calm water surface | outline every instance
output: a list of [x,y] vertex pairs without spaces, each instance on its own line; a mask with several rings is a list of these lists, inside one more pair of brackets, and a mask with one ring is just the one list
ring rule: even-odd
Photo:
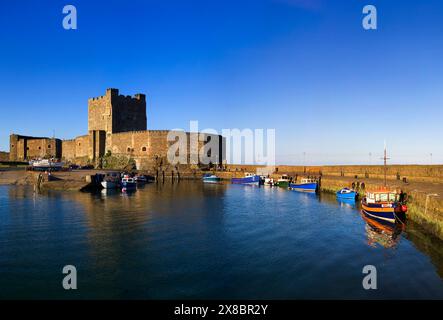
[[[261,188],[237,185],[207,185],[197,182],[180,182],[179,184],[149,185],[129,195],[118,192],[93,194],[52,192],[35,196],[31,189],[12,186],[0,186],[0,298],[87,298],[136,299],[201,298],[264,298],[273,299],[328,298],[443,298],[443,243],[409,221],[405,230],[394,233],[372,228],[363,219],[355,206],[338,202],[331,196],[302,194],[277,188]],[[62,287],[62,267],[69,264],[75,265],[78,272],[78,290],[65,291]],[[362,287],[362,267],[369,264],[376,266],[378,273],[378,290],[365,291]]]

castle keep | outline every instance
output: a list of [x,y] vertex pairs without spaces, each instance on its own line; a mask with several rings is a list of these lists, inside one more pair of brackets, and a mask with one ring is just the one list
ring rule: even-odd
[[[175,142],[167,140],[169,130],[147,130],[146,97],[143,93],[132,96],[120,95],[118,89],[107,89],[105,95],[88,99],[88,134],[69,140],[62,140],[54,138],[25,136],[16,134],[10,135],[10,161],[23,161],[38,158],[58,158],[75,163],[95,162],[107,153],[126,156],[134,159],[139,169],[149,169],[158,158],[166,158],[169,147]],[[225,156],[223,138],[218,135],[205,134],[203,140],[198,142],[198,150],[192,150],[189,141],[189,133],[185,133],[188,137],[187,150],[187,158],[190,159],[192,152],[196,153],[210,141],[217,143],[217,148],[212,148],[206,152],[213,163],[221,163]]]

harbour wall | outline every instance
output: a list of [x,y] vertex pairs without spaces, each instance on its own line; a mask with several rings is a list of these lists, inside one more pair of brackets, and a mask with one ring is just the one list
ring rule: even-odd
[[9,153],[7,152],[0,151],[0,161],[9,161]]
[[[281,165],[269,170],[274,172],[273,173],[293,175],[293,174],[304,175],[320,175],[344,177],[373,178],[382,179],[384,176],[384,165],[362,165],[308,166],[297,166]],[[404,177],[409,181],[432,182],[439,183],[443,183],[443,165],[387,165],[387,179],[392,180],[403,180]],[[235,171],[250,172],[265,171],[269,167],[264,166],[248,165],[227,165],[228,171]]]

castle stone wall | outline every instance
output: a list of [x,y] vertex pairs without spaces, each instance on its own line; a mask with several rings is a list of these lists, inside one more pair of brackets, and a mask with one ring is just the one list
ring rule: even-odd
[[21,161],[28,160],[36,158],[46,158],[50,157],[53,158],[57,158],[61,156],[61,152],[62,144],[61,140],[53,138],[24,136],[13,134],[10,137],[10,153],[9,157],[11,161]]
[[[115,155],[122,155],[135,159],[138,166],[143,167],[152,166],[159,159],[167,160],[167,154],[170,146],[177,141],[168,141],[169,130],[147,130],[146,105],[146,97],[143,93],[132,96],[120,95],[118,89],[107,89],[105,95],[88,99],[88,134],[71,140],[64,140],[21,136],[14,134],[10,136],[10,160],[22,160],[28,158],[36,158],[48,156],[62,158],[66,161],[78,162],[91,161],[96,161],[109,152]],[[180,132],[179,135],[186,135],[186,163],[190,163],[191,155],[196,154],[192,158],[198,162],[198,152],[202,150],[209,156],[212,163],[221,162],[225,155],[223,140],[220,136],[207,134],[202,135],[203,139],[197,139],[199,147],[191,151],[190,144],[190,133]]]
[[112,115],[112,133],[135,131],[140,131],[147,129],[146,104],[145,95],[141,94],[137,94],[133,97],[129,96],[118,95],[114,94],[115,95],[111,95]]
[[71,140],[63,140],[62,143],[62,159],[65,160],[71,160],[75,159],[76,151],[75,153],[76,147],[76,143],[75,139]]
[[111,97],[112,91],[107,89],[106,95],[99,97],[88,99],[88,131],[101,130],[108,132],[112,132],[112,114]]

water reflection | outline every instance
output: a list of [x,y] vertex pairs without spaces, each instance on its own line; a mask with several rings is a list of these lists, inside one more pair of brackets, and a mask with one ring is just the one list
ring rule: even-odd
[[[60,265],[75,263],[82,275],[82,287],[78,296],[85,298],[152,298],[157,299],[180,298],[282,299],[301,298],[367,298],[369,294],[361,289],[361,266],[368,264],[380,265],[383,289],[377,291],[375,298],[402,298],[403,293],[409,297],[443,297],[443,283],[440,278],[443,273],[443,241],[434,238],[409,221],[404,231],[366,219],[360,215],[359,203],[337,202],[335,195],[297,193],[280,188],[258,187],[224,184],[210,184],[184,181],[179,183],[151,184],[126,195],[117,189],[94,193],[56,192],[34,195],[32,190],[14,187],[0,188],[0,246],[3,251],[0,257],[0,287],[5,288],[0,297],[69,297],[65,290],[60,291],[60,281],[52,275],[60,273]],[[25,276],[35,281],[22,281]],[[24,268],[32,265],[32,272]],[[397,283],[404,285],[399,291]]]
[[342,207],[352,208],[356,208],[357,206],[355,199],[337,199],[338,204]]
[[400,235],[404,229],[404,224],[400,223],[393,223],[370,217],[361,212],[362,219],[366,222],[365,229],[367,235],[368,241],[368,245],[376,248],[377,244],[385,248],[393,248],[397,246],[401,238]]

